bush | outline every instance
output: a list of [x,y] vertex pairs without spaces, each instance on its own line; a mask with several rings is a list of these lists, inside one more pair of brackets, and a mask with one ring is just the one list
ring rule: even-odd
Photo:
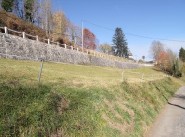
[[182,72],[180,68],[180,67],[179,63],[180,64],[179,60],[177,59],[173,65],[172,70],[172,72],[173,76],[178,77],[182,77]]

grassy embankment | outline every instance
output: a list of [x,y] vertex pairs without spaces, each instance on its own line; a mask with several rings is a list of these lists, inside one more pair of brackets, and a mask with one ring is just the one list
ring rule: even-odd
[[[108,136],[112,137],[119,136],[125,136],[134,137],[143,136],[154,119],[166,102],[164,96],[168,98],[173,95],[173,94],[180,85],[180,81],[173,78],[164,78],[162,73],[156,71],[151,68],[144,68],[129,70],[124,70],[112,68],[108,68],[89,66],[82,66],[65,64],[45,63],[41,80],[42,84],[38,84],[37,77],[40,65],[40,62],[23,61],[19,61],[4,59],[0,59],[0,136],[21,136],[25,137],[40,136],[56,136],[57,133],[60,136],[90,136],[99,137]],[[141,80],[141,74],[145,74],[145,79]],[[123,71],[124,81],[122,81],[122,73]],[[146,77],[150,74],[151,77]]]

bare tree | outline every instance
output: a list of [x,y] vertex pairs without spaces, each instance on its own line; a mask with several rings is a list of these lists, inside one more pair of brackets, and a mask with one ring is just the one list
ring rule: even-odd
[[101,44],[99,47],[99,50],[104,53],[109,54],[111,54],[112,50],[112,46],[110,44],[104,43],[105,44]]
[[167,50],[166,48],[166,51],[169,56],[169,63],[170,69],[172,67],[177,58],[177,56],[172,50],[168,48]]
[[157,61],[160,53],[164,51],[165,49],[164,50],[164,45],[159,41],[153,41],[151,45],[151,46],[150,50],[154,60]]
[[40,22],[41,28],[45,30],[47,35],[50,36],[51,32],[53,28],[52,29],[53,24],[52,19],[52,11],[51,4],[51,0],[41,0],[40,5],[40,10],[41,8],[40,15]]
[[0,0],[0,10],[2,10],[1,4],[2,2],[2,0]]
[[19,18],[24,19],[24,2],[26,1],[22,0],[14,0],[14,10],[13,11]]

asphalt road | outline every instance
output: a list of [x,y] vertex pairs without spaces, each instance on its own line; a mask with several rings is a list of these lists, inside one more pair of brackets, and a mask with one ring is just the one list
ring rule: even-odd
[[170,101],[168,101],[168,103],[164,109],[165,110],[161,113],[151,129],[148,134],[147,137],[185,137],[185,86],[183,87],[181,87]]

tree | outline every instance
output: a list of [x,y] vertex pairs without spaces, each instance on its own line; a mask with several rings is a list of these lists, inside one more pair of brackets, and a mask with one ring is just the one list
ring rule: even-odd
[[86,28],[82,31],[84,31],[83,35],[84,33],[83,37],[84,41],[84,48],[90,49],[94,49],[92,50],[96,49],[97,46],[96,41],[96,36],[88,29]]
[[185,61],[185,52],[184,48],[181,47],[179,51],[179,57],[184,63]]
[[24,19],[24,4],[25,0],[14,0],[14,12],[19,18]]
[[115,46],[113,48],[114,53],[116,56],[123,57],[128,57],[128,46],[127,48],[128,43],[126,41],[125,36],[121,28],[116,28],[115,31],[115,33],[113,37],[113,43]]
[[0,10],[2,10],[2,0],[0,0]]
[[66,17],[62,11],[58,11],[54,13],[53,14],[53,18],[52,16],[53,22],[53,30],[52,28],[53,38],[54,40],[63,39],[64,41],[65,37],[65,34],[67,30],[68,26],[68,21]]
[[162,70],[166,71],[170,71],[171,67],[170,61],[170,57],[168,53],[165,51],[161,51],[158,56],[157,58],[158,58],[157,62],[158,62],[157,66],[161,68]]
[[40,7],[40,11],[41,9],[40,14],[40,22],[41,28],[45,30],[47,35],[50,36],[51,32],[53,28],[53,24],[52,20],[53,22],[52,15],[51,4],[51,0],[41,0]]
[[178,59],[177,58],[175,62],[174,63],[174,64],[172,68],[172,72],[173,76],[178,77],[182,77],[182,71],[181,73],[180,63]]
[[35,0],[25,0],[24,8],[25,12],[25,19],[30,22],[34,23],[34,6]]
[[8,12],[12,12],[13,10],[14,0],[2,0],[1,5],[4,10]]
[[29,21],[30,22],[35,24],[39,22],[39,10],[40,6],[38,0],[25,0],[24,5],[24,16],[25,20]]
[[151,51],[153,58],[157,63],[159,55],[159,54],[164,51],[165,51],[164,46],[160,41],[153,41],[151,45],[150,51]]
[[102,51],[103,53],[110,54],[111,54],[112,50],[112,46],[106,43],[102,44],[101,44],[99,48],[101,52]]
[[144,61],[145,60],[145,56],[142,56],[142,60]]

